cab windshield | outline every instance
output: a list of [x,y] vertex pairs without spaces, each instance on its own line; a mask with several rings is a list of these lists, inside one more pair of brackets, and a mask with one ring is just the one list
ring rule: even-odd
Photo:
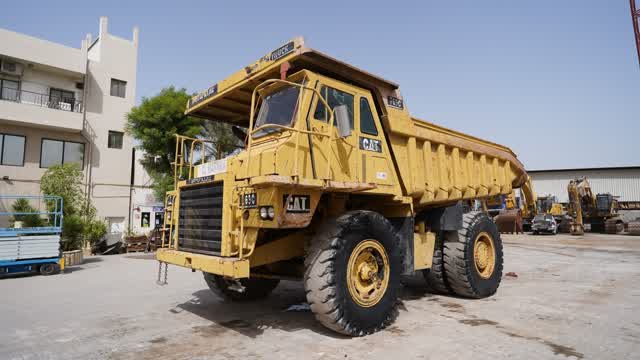
[[[286,126],[291,126],[296,115],[299,91],[299,87],[293,86],[289,86],[265,96],[257,116],[254,128],[256,129],[267,124],[274,124]],[[254,133],[254,137],[259,137],[273,132],[282,131],[276,127],[270,127]]]

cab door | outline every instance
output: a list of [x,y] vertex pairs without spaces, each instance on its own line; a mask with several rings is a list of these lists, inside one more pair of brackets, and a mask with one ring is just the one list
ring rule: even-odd
[[[340,84],[325,78],[322,82],[318,82],[315,87],[332,109],[340,105],[346,105],[350,119],[350,123],[353,134],[345,138],[340,138],[334,120],[333,131],[333,139],[330,153],[326,155],[329,138],[322,136],[312,135],[312,151],[315,164],[317,177],[322,178],[326,177],[327,171],[328,156],[331,156],[331,180],[340,181],[361,182],[361,174],[359,167],[359,154],[357,138],[355,134],[355,123],[356,113],[355,108],[356,94]],[[329,124],[328,120],[330,116],[323,103],[314,95],[308,117],[309,123],[312,131],[328,134]]]
[[376,111],[371,97],[367,94],[362,94],[357,96],[356,101],[356,130],[353,137],[357,142],[361,165],[360,172],[360,177],[363,182],[372,183],[380,185],[389,185],[393,184],[393,178],[392,165],[390,162],[389,151],[386,144],[378,115]]

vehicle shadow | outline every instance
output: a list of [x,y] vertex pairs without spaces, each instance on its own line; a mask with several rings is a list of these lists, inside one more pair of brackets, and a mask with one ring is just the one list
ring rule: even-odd
[[97,256],[92,256],[90,257],[84,258],[83,262],[80,264],[68,266],[65,266],[65,269],[61,272],[64,274],[68,274],[79,271],[95,268],[98,266],[93,264],[98,263],[104,261],[101,257]]
[[170,312],[177,313],[187,311],[211,322],[211,325],[195,327],[194,332],[204,335],[217,335],[224,332],[233,331],[254,339],[268,329],[277,329],[292,332],[305,329],[337,339],[348,339],[348,337],[340,335],[325,328],[316,321],[310,310],[294,311],[286,311],[290,306],[295,305],[306,304],[305,292],[300,282],[282,281],[273,293],[266,299],[248,302],[231,302],[225,299],[221,299],[207,288],[194,292],[191,299],[169,310]]
[[[172,314],[187,311],[208,321],[212,324],[192,328],[194,332],[203,336],[212,336],[231,331],[252,338],[262,335],[266,329],[276,329],[292,332],[306,329],[335,339],[350,339],[350,337],[339,334],[326,328],[317,321],[306,305],[305,291],[301,282],[282,281],[273,293],[266,299],[248,302],[232,302],[220,298],[207,288],[194,292],[191,299],[169,310]],[[428,292],[424,286],[400,286],[398,311],[407,311],[404,302],[426,298],[434,296]],[[294,305],[298,305],[296,310],[289,309]]]

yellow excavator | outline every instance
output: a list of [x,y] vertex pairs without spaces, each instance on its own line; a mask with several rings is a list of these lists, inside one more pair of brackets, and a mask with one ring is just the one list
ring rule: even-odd
[[538,212],[537,198],[533,188],[531,179],[529,176],[525,183],[519,188],[520,194],[520,201],[518,202],[514,191],[506,195],[499,197],[494,197],[487,199],[483,205],[489,214],[499,212],[493,219],[501,233],[521,233],[528,230],[531,224],[531,220]]
[[569,232],[568,224],[571,222],[563,205],[557,201],[557,197],[552,195],[536,196],[530,177],[520,189],[520,197],[517,198],[514,191],[507,195],[488,198],[485,202],[485,211],[494,217],[494,221],[498,226],[500,232],[505,233],[516,233],[530,231],[533,220],[536,215],[543,214],[548,214],[554,217],[558,225],[558,229],[563,232]]
[[573,220],[571,224],[570,231],[571,235],[583,235],[585,230],[585,224],[589,224],[591,232],[604,232],[610,234],[621,233],[624,229],[624,223],[618,212],[618,202],[617,197],[607,193],[599,193],[594,195],[590,184],[584,176],[570,181],[568,186],[569,204],[569,213]]

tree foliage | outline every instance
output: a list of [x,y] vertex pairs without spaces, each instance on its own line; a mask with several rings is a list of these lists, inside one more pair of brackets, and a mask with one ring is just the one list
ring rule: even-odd
[[140,146],[146,152],[141,162],[143,166],[153,181],[154,195],[159,199],[163,199],[166,191],[173,189],[173,171],[171,164],[175,158],[175,134],[183,135],[194,138],[201,138],[213,141],[213,149],[207,149],[207,158],[220,158],[236,148],[238,143],[227,124],[208,122],[201,119],[185,115],[184,111],[190,95],[183,89],[177,89],[172,86],[163,89],[156,95],[150,98],[143,98],[141,104],[130,111],[127,115],[126,131],[140,142]]
[[79,165],[74,163],[51,166],[42,176],[40,184],[41,192],[46,195],[63,197],[62,247],[64,251],[81,249],[84,244],[88,243],[92,244],[101,239],[107,232],[107,227],[105,221],[96,218],[96,210],[92,203],[83,194],[82,187],[83,173]]
[[18,198],[12,205],[12,211],[16,213],[28,213],[26,214],[14,215],[11,221],[15,227],[15,222],[22,222],[22,227],[40,227],[44,225],[44,221],[43,220],[38,213],[38,209],[34,208],[27,199],[23,198]]
[[220,159],[227,155],[234,150],[242,146],[242,142],[232,133],[230,125],[222,122],[205,121],[203,125],[203,131],[202,129],[201,137],[209,141],[211,141],[212,149],[208,149],[208,154],[210,158]]
[[83,201],[84,197],[82,189],[83,173],[79,165],[75,163],[67,163],[69,164],[58,165],[50,167],[43,175],[41,179],[40,186],[41,192],[46,195],[59,196],[63,198],[63,215],[68,215],[80,212],[84,206]]
[[154,182],[155,193],[162,199],[166,191],[173,186],[171,162],[175,159],[175,134],[179,134],[194,137],[202,133],[202,120],[184,114],[186,104],[190,97],[184,89],[177,89],[172,86],[163,89],[156,95],[150,98],[143,98],[141,104],[133,108],[127,115],[126,131],[140,142],[140,145],[145,152],[141,163]]

